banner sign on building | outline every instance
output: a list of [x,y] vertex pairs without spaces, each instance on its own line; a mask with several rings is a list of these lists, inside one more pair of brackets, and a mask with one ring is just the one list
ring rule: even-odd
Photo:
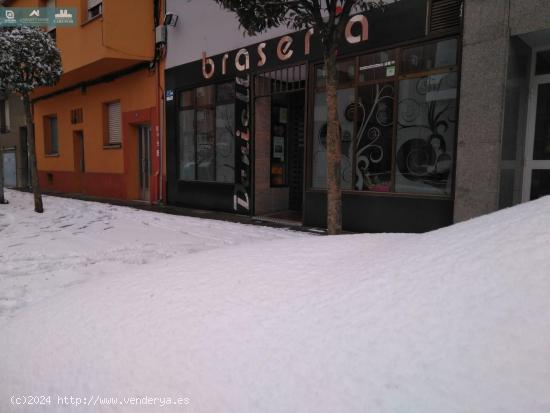
[[10,8],[0,8],[0,27],[14,27],[29,26],[55,28],[57,26],[75,26],[77,21],[77,8],[63,8],[41,7],[32,8],[16,7]]

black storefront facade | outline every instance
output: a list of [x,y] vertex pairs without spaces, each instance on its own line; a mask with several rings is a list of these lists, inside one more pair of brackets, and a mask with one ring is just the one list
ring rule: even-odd
[[[166,70],[167,170],[167,199],[169,204],[250,215],[294,217],[307,226],[324,227],[326,223],[326,110],[321,49],[314,32],[302,31],[223,53]],[[386,6],[384,10],[353,16],[346,25],[346,39],[339,52],[338,70],[339,74],[338,111],[341,125],[342,151],[343,225],[345,230],[364,232],[422,232],[452,224],[460,70],[461,6],[458,0],[404,0]]]

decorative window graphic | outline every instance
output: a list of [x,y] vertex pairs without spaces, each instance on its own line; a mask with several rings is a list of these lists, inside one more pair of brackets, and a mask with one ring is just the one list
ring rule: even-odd
[[355,172],[356,176],[355,189],[379,192],[387,192],[391,191],[393,122],[394,90],[393,83],[383,83],[360,87],[358,91],[359,103],[358,101],[356,152],[355,156],[356,162]]
[[456,130],[457,73],[448,73],[401,81],[399,87],[399,107],[397,132],[396,171],[396,192],[420,193],[446,195],[451,195],[451,182]]
[[[355,88],[337,90],[338,114],[340,122],[340,130],[342,151],[341,162],[341,183],[342,189],[352,189],[352,170],[354,107],[354,102]],[[327,117],[326,94],[325,92],[315,94],[314,124],[313,131],[313,178],[312,187],[319,189],[323,189],[327,187],[327,160],[326,156],[327,146]]]
[[[457,39],[453,38],[401,49],[392,49],[368,54],[338,62],[338,111],[342,140],[341,189],[356,191],[450,196],[452,192],[452,175],[457,124],[456,106],[458,75],[456,71],[457,55]],[[311,188],[325,190],[327,174],[326,146],[327,112],[324,85],[326,75],[323,65],[317,65],[314,70],[315,84],[311,154]]]

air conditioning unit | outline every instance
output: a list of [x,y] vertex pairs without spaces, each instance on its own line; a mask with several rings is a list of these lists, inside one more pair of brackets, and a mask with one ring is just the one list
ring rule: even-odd
[[162,44],[166,44],[167,40],[167,27],[164,25],[160,25],[155,28],[155,42],[157,45]]

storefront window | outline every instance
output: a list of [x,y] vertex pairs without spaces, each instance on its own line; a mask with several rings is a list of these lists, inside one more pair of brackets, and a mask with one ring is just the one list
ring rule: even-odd
[[213,84],[208,86],[200,87],[196,89],[196,102],[197,106],[208,106],[214,104],[214,99],[215,87]]
[[214,109],[199,109],[196,114],[197,130],[197,179],[201,181],[215,181],[215,145],[214,116]]
[[[355,80],[355,60],[346,60],[348,61],[338,62],[336,67],[337,71],[337,80],[339,86],[343,86],[352,84]],[[315,69],[315,82],[316,88],[321,89],[325,88],[326,84],[326,70],[324,65],[317,65]]]
[[412,73],[429,71],[435,69],[457,65],[457,39],[449,39],[425,45],[412,47],[404,50],[402,57],[402,74],[407,74]]
[[357,132],[355,161],[356,165],[355,169],[356,177],[355,189],[379,192],[389,192],[391,188],[392,151],[393,129],[394,86],[393,82],[363,86],[358,89]]
[[230,183],[234,182],[235,146],[235,137],[234,82],[217,85],[211,85],[180,93],[179,132],[179,177],[183,180],[192,180]]
[[396,76],[396,54],[394,49],[389,51],[384,51],[359,57],[359,82],[367,82],[387,79]]
[[[458,75],[456,69],[458,40],[453,38],[412,47],[375,52],[338,62],[338,112],[342,133],[342,189],[358,191],[450,196],[452,192],[452,173],[454,165],[457,122],[456,108]],[[326,145],[327,115],[324,66],[320,64],[315,67],[315,86],[311,156],[312,162],[311,187],[324,190],[327,186],[327,150]]]
[[[355,88],[337,90],[338,106],[338,114],[340,122],[342,146],[341,169],[341,181],[342,189],[352,189],[352,164],[353,142],[354,102]],[[313,176],[312,183],[313,187],[319,189],[326,188],[327,184],[327,160],[326,155],[327,147],[326,143],[327,133],[327,116],[326,93],[322,92],[315,95],[314,119],[313,142]]]
[[399,101],[397,133],[396,168],[396,192],[450,195],[456,130],[456,114],[457,76],[455,72],[412,79],[402,80],[399,85]]
[[230,183],[234,182],[234,166],[235,160],[234,145],[235,141],[234,128],[235,115],[234,110],[234,103],[216,106],[216,181]]
[[195,162],[195,134],[194,127],[195,109],[188,109],[186,110],[180,110],[179,115],[179,178],[183,180],[196,180],[195,171],[196,167]]

